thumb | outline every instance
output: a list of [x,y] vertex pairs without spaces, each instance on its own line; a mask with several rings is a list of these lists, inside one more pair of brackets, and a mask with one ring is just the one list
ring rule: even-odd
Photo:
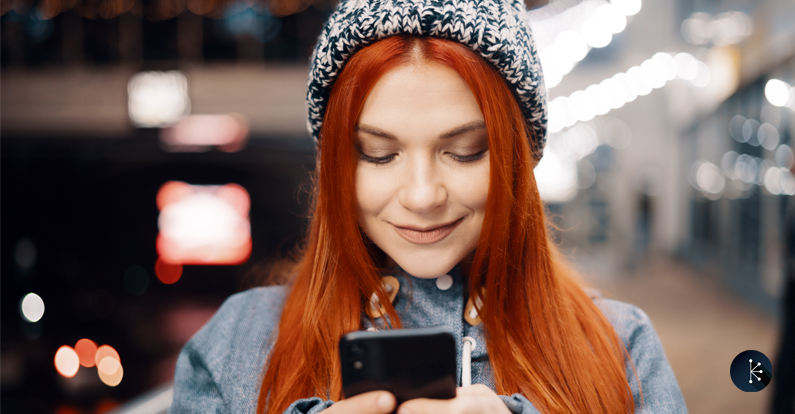
[[395,410],[396,403],[396,399],[390,392],[384,391],[374,391],[357,395],[353,397],[345,399],[331,406],[331,412],[336,413],[377,414],[388,414]]

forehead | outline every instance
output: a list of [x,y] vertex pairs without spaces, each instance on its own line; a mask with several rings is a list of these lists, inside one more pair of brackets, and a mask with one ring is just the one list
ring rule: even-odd
[[433,139],[440,139],[443,134],[462,125],[483,120],[479,105],[467,84],[454,69],[438,63],[424,62],[417,64],[409,64],[398,67],[383,75],[372,89],[365,102],[359,121],[359,125],[366,125],[388,133],[400,141],[425,141]]

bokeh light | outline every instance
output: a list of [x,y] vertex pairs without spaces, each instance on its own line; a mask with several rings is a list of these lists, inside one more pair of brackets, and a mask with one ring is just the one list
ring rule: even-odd
[[108,345],[101,345],[97,350],[95,356],[95,364],[99,365],[100,362],[105,358],[109,357],[118,360],[120,363],[120,358],[118,352],[112,347]]
[[780,137],[779,133],[776,127],[768,123],[763,123],[759,128],[757,134],[758,139],[763,147],[768,150],[772,150],[776,149],[779,143]]
[[[567,74],[587,55],[591,48],[603,48],[611,43],[614,35],[624,31],[627,25],[627,17],[635,14],[640,10],[641,4],[640,0],[613,0],[610,4],[597,0],[581,2],[569,9],[569,13],[572,17],[548,25],[556,29],[535,28],[542,32],[551,31],[557,34],[554,41],[542,48],[539,54],[539,58],[544,71],[546,87],[551,89],[558,85]],[[535,25],[547,26],[543,21],[536,21]],[[548,20],[555,20],[557,16],[553,16]]]
[[[166,182],[158,193],[157,202],[161,210],[158,220],[159,233],[157,239],[157,251],[164,263],[181,264],[200,264],[231,265],[240,264],[248,260],[252,246],[249,215],[250,205],[250,196],[242,186],[232,183],[225,185],[191,185],[184,183]],[[162,265],[161,273],[155,273],[162,280],[172,280],[174,273]]]
[[753,146],[759,146],[759,140],[757,134],[761,125],[759,122],[753,119],[747,119],[743,125],[741,130],[743,141]]
[[183,268],[181,264],[177,263],[172,263],[165,261],[160,257],[155,264],[155,273],[157,277],[162,283],[167,284],[173,284],[177,282],[180,278],[182,274]]
[[735,44],[741,42],[753,33],[753,23],[747,14],[739,11],[729,11],[713,17],[705,13],[695,13],[683,21],[681,28],[683,38],[689,43],[696,45],[704,45],[711,42],[722,46]]
[[738,152],[732,151],[728,151],[722,156],[721,161],[721,168],[724,174],[728,177],[734,179],[736,178],[734,167],[739,156]]
[[704,161],[699,166],[696,173],[696,182],[701,190],[711,194],[718,194],[723,191],[725,184],[725,180],[719,168],[710,162]]
[[146,128],[171,126],[182,117],[190,113],[190,100],[188,96],[188,85],[186,76],[179,71],[157,72],[140,72],[131,78],[128,84],[128,111],[130,120],[133,125]]
[[107,357],[102,358],[98,364],[97,363],[97,368],[100,373],[104,373],[106,375],[112,375],[116,373],[121,366],[119,360],[110,356],[105,356]]
[[27,293],[20,302],[20,307],[19,307],[21,316],[28,322],[34,323],[39,321],[42,318],[45,311],[45,306],[41,297],[34,293]]
[[163,148],[170,152],[200,152],[215,147],[224,152],[237,152],[245,147],[249,131],[248,122],[245,117],[239,114],[234,113],[222,115],[192,115],[181,118],[176,124],[171,127],[161,130],[160,137]]
[[748,141],[743,136],[743,127],[747,119],[740,115],[736,115],[730,120],[729,127],[729,132],[732,138],[741,143]]
[[691,55],[687,53],[678,53],[674,58],[676,63],[677,69],[677,75],[681,78],[687,80],[691,80],[695,79],[698,74],[698,65],[696,64],[697,60]]
[[705,63],[701,61],[697,61],[690,64],[695,66],[695,77],[691,81],[692,84],[697,87],[706,87],[710,83],[712,75],[709,66]]
[[776,150],[774,158],[777,165],[782,168],[787,169],[791,169],[795,161],[795,157],[791,148],[787,145],[780,145]]
[[70,378],[75,376],[80,366],[80,359],[74,349],[66,345],[62,345],[57,351],[54,359],[55,367],[59,374],[65,377]]
[[771,104],[778,107],[786,106],[790,101],[792,93],[790,85],[778,79],[771,79],[766,83],[765,90],[765,96],[768,101]]
[[121,364],[116,360],[110,357],[107,357],[100,361],[97,372],[100,379],[105,385],[112,387],[119,385],[122,380],[124,372]]
[[632,16],[637,14],[641,10],[642,4],[641,0],[611,0],[611,3],[617,7],[620,11],[622,13],[627,16]]
[[564,202],[569,200],[575,196],[577,191],[577,179],[578,181],[577,167],[573,160],[558,155],[551,147],[545,151],[544,156],[535,168],[534,173],[541,198],[547,202]]
[[80,364],[85,367],[91,367],[95,366],[96,362],[96,355],[98,348],[95,342],[86,338],[78,340],[74,348],[79,358]]

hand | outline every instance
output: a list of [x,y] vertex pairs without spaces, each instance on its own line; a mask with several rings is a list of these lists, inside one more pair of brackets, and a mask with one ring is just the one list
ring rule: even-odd
[[356,414],[388,414],[394,411],[396,403],[396,399],[390,392],[384,391],[372,391],[347,398],[335,403],[328,408],[322,411],[325,414],[347,413]]
[[457,388],[457,394],[455,398],[448,400],[426,399],[414,399],[401,404],[398,410],[398,414],[434,414],[438,413],[461,414],[511,414],[504,402],[496,393],[486,386],[481,384]]

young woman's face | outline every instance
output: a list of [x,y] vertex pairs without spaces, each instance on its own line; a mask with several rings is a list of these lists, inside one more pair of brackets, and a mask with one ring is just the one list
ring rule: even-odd
[[452,68],[436,63],[419,63],[401,66],[385,74],[376,84],[365,102],[356,131],[359,160],[356,175],[356,193],[359,223],[369,238],[407,272],[417,277],[432,278],[444,275],[476,248],[483,221],[489,182],[488,138],[483,117],[476,100],[465,81]]

